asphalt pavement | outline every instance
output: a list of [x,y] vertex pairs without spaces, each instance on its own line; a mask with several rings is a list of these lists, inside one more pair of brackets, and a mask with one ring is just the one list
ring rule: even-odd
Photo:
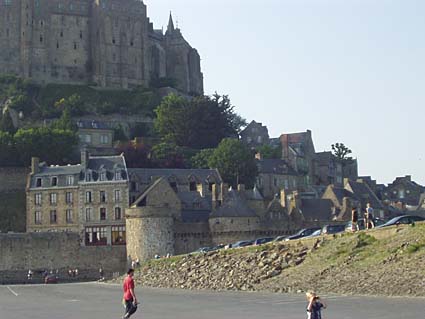
[[[301,319],[306,317],[305,312],[306,303],[304,295],[231,292],[190,291],[163,289],[141,289],[136,286],[136,293],[141,302],[139,310],[132,318],[155,319],[271,319]],[[114,285],[97,283],[31,285],[14,286],[0,286],[0,318],[15,319],[48,319],[52,318],[67,319],[79,319],[83,318],[98,319],[118,319],[122,317],[124,308],[121,303],[122,294],[120,285]],[[394,298],[342,296],[324,296],[328,304],[328,309],[324,310],[324,319],[356,319],[360,318],[369,319],[413,319],[424,318],[425,298]]]

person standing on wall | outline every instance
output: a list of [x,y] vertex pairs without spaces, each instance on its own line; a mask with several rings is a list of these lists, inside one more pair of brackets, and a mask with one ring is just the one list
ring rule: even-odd
[[138,303],[137,300],[134,289],[135,289],[134,278],[133,280],[134,274],[134,270],[135,269],[131,268],[127,271],[127,275],[124,280],[123,287],[124,294],[123,298],[123,302],[125,307],[125,313],[123,317],[123,319],[131,318],[129,317],[136,312]]

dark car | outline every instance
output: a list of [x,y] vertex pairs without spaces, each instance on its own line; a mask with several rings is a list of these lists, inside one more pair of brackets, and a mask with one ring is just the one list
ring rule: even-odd
[[293,240],[305,237],[310,235],[314,232],[322,228],[318,227],[314,227],[312,228],[308,228],[302,229],[295,234],[287,237],[288,238],[285,238],[286,241]]
[[337,233],[344,232],[346,227],[344,224],[339,224],[341,225],[325,225],[322,229],[322,230],[321,234],[324,235],[336,234]]
[[58,283],[58,277],[56,275],[50,274],[46,276],[44,280],[45,284],[54,284]]
[[425,221],[425,218],[419,216],[409,215],[401,215],[403,216],[398,216],[379,226],[377,226],[378,228],[396,225],[405,224],[412,224],[416,222]]
[[254,245],[261,245],[272,241],[275,239],[272,237],[267,237],[265,238],[261,238],[257,239],[254,241]]
[[193,253],[206,253],[212,250],[212,248],[208,247],[202,247],[200,248]]

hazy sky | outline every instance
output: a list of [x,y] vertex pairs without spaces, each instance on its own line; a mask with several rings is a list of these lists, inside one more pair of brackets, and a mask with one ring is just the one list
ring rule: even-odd
[[207,95],[215,91],[229,95],[238,112],[249,121],[254,119],[268,126],[271,137],[276,137],[285,132],[312,130],[316,151],[329,150],[332,143],[342,142],[352,149],[359,162],[359,174],[371,175],[380,182],[389,183],[397,176],[409,174],[418,182],[425,184],[425,144],[424,131],[425,113],[423,108],[425,100],[425,37],[425,0],[181,0],[144,0],[148,7],[148,13],[156,28],[166,27],[170,10],[186,38],[201,54]]

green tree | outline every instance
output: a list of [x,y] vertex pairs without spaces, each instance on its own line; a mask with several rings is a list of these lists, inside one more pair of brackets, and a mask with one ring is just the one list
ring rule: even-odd
[[2,115],[0,112],[0,131],[8,132],[13,134],[14,132],[15,134],[16,130],[13,124],[12,117],[11,119],[10,111],[7,109]]
[[282,158],[282,148],[280,147],[273,147],[269,145],[263,145],[257,149],[257,153],[258,151],[262,156],[262,158],[267,159],[278,159]]
[[65,109],[62,114],[62,115],[59,119],[54,121],[51,125],[51,128],[54,129],[66,130],[73,131],[77,131],[77,127],[76,126],[73,122],[71,118],[69,110]]
[[0,166],[14,166],[19,165],[16,160],[16,152],[14,146],[14,144],[13,135],[7,132],[0,131]]
[[208,162],[215,150],[216,149],[204,149],[195,154],[191,159],[191,164],[192,168],[206,169],[210,168]]
[[175,94],[171,94],[163,99],[161,103],[156,109],[155,129],[161,137],[179,146],[197,149],[213,148],[217,146],[223,138],[230,137],[236,137],[241,127],[245,122],[241,117],[234,112],[234,108],[231,104],[228,96],[221,96],[217,94],[211,97],[207,96],[201,96],[193,98],[189,100]]
[[67,110],[70,114],[72,116],[79,116],[84,114],[85,105],[84,102],[78,94],[73,94],[67,98],[63,98],[55,102],[55,107],[61,111],[63,111]]
[[347,155],[352,154],[352,151],[342,143],[336,143],[331,145],[332,151],[335,157],[336,156],[339,160],[344,161],[350,161],[353,159]]
[[186,168],[184,153],[183,149],[175,144],[170,142],[162,142],[154,146],[153,145],[151,156],[154,166],[161,168]]
[[23,129],[18,130],[14,136],[14,141],[19,158],[19,162],[23,165],[29,165],[32,156],[36,156],[49,163],[61,164],[69,162],[74,149],[78,144],[78,139],[76,133],[68,130],[54,129],[46,127],[41,128]]
[[258,174],[258,169],[252,151],[237,139],[226,138],[220,143],[211,156],[208,161],[209,167],[218,169],[224,181],[235,187],[241,183],[247,185],[248,187],[252,187]]

